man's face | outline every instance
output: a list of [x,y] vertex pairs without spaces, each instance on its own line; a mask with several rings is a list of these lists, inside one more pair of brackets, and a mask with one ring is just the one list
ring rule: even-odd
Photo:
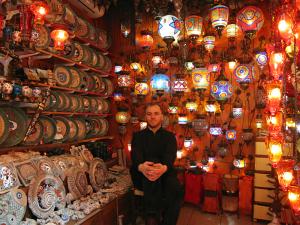
[[146,121],[149,127],[152,128],[157,128],[161,126],[163,119],[163,115],[161,110],[159,106],[155,105],[151,106],[149,106],[146,110]]

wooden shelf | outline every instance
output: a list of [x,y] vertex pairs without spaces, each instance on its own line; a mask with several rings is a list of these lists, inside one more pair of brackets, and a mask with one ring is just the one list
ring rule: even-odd
[[[44,115],[57,115],[74,116],[92,116],[105,117],[112,116],[112,114],[102,114],[98,113],[82,112],[66,112],[50,111],[42,111],[41,114]],[[33,114],[36,112],[32,111],[27,111],[28,114]]]
[[115,137],[111,136],[102,136],[104,137],[99,137],[86,139],[73,142],[63,143],[42,144],[27,146],[16,146],[0,148],[1,155],[2,154],[7,152],[16,151],[21,151],[34,150],[39,151],[46,152],[52,149],[57,148],[64,148],[72,146],[70,145],[75,145],[90,142],[94,142],[102,140],[111,140]]
[[44,87],[49,87],[50,89],[59,90],[65,91],[71,93],[76,93],[84,95],[91,95],[100,97],[104,98],[108,98],[112,96],[107,96],[107,95],[95,92],[91,92],[82,90],[75,89],[63,87],[48,85],[50,84],[37,83],[31,82],[31,85],[35,86]]
[[89,70],[95,72],[99,74],[103,77],[109,77],[113,75],[108,72],[107,72],[100,70],[96,69],[93,67],[87,65],[80,62],[76,62],[72,60],[61,56],[54,53],[52,53],[42,49],[36,49],[36,51],[38,51],[40,53],[51,56],[52,57],[56,58],[64,62],[68,63],[72,65],[76,65],[86,70]]

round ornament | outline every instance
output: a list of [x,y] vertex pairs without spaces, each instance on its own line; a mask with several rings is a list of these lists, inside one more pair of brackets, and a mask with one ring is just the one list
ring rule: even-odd
[[75,141],[77,140],[77,136],[79,131],[78,130],[78,126],[76,122],[71,118],[69,118],[67,119],[70,129],[68,141],[73,142],[71,141]]
[[83,45],[79,44],[81,43],[75,42],[74,41],[75,50],[74,57],[73,55],[72,60],[76,62],[80,62],[83,61],[83,60],[85,56],[84,54],[85,54],[84,48]]
[[87,131],[86,133],[86,128],[85,121],[79,118],[75,118],[77,119],[74,119],[75,123],[77,123],[78,129],[78,133],[77,138],[78,140],[82,140],[85,139],[86,135]]
[[54,139],[55,135],[57,131],[56,130],[56,121],[50,117],[46,116],[40,116],[39,120],[40,120],[43,125],[43,141],[45,144],[48,143],[52,142]]
[[91,163],[89,169],[89,176],[90,182],[92,186],[95,191],[99,191],[104,185],[108,177],[108,172],[106,166],[106,165],[103,160],[99,159],[94,159]]
[[23,110],[19,109],[20,108],[15,108],[11,106],[3,106],[2,109],[6,115],[8,119],[9,122],[8,127],[9,127],[8,131],[8,135],[5,141],[3,142],[2,143],[2,147],[10,147],[18,144],[23,141],[27,131],[27,127],[25,126],[27,119],[27,117]]
[[55,119],[56,123],[56,129],[57,131],[54,138],[54,141],[59,142],[63,142],[67,140],[69,136],[69,132],[70,128],[68,123],[66,119],[64,117],[58,116],[52,118]]
[[32,181],[29,187],[28,195],[28,199],[29,207],[34,215],[38,218],[42,218],[45,219],[49,217],[53,213],[55,209],[61,209],[65,208],[66,202],[66,192],[63,183],[60,178],[52,175],[46,174],[40,174],[37,178]]
[[213,83],[211,90],[211,94],[216,100],[220,101],[224,101],[231,97],[232,95],[232,86],[228,81],[222,80],[221,81],[217,81]]
[[54,77],[58,86],[65,87],[69,87],[70,84],[72,80],[72,75],[67,67],[63,66],[56,66],[54,69]]
[[79,100],[78,96],[72,95],[70,95],[71,106],[70,111],[73,112],[77,112],[79,109]]
[[69,86],[70,88],[79,89],[82,81],[82,76],[80,75],[80,71],[77,69],[73,67],[70,67],[69,70],[71,74],[72,78],[70,83]]
[[234,74],[238,83],[250,83],[252,81],[253,75],[253,67],[249,65],[243,64],[241,64],[237,66],[234,71]]

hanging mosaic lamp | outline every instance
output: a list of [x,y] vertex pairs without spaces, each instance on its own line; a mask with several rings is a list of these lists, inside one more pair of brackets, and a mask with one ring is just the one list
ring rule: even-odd
[[221,35],[222,31],[226,26],[228,22],[229,14],[229,9],[227,6],[221,5],[217,5],[210,9],[210,16],[212,24],[212,27],[216,29],[219,35],[220,37]]
[[291,207],[295,215],[298,216],[300,215],[300,186],[290,186],[288,190],[288,197],[290,204]]
[[280,109],[282,92],[281,89],[282,86],[281,81],[275,81],[273,80],[267,84],[267,88],[268,104],[268,109],[271,114],[271,115],[275,115]]
[[264,23],[264,16],[262,11],[260,8],[253,6],[246,6],[238,12],[236,19],[236,22],[237,24],[242,30],[248,38],[252,39],[257,32],[261,29]]
[[197,111],[198,106],[197,102],[190,100],[187,101],[185,106],[188,111],[193,112]]
[[232,129],[228,130],[226,132],[226,140],[230,141],[231,142],[235,141],[236,140],[237,134],[236,130]]
[[196,68],[192,70],[192,81],[195,88],[197,90],[201,92],[203,92],[209,87],[210,81],[210,75],[208,69],[206,67],[202,67],[200,68]]
[[216,40],[215,36],[209,35],[210,36],[205,36],[203,40],[205,49],[209,52],[210,52],[214,49],[215,45],[215,38]]
[[117,92],[117,91],[113,94],[113,98],[115,102],[120,102],[124,100],[125,100],[125,98],[121,92]]
[[186,125],[188,122],[188,118],[186,114],[180,114],[178,117],[178,124],[181,125]]
[[211,90],[211,96],[215,98],[221,105],[221,110],[223,105],[223,104],[227,102],[227,101],[232,95],[232,86],[229,81],[224,75],[221,71],[221,73],[220,75],[212,85]]
[[179,109],[179,107],[175,105],[171,104],[170,104],[168,108],[168,113],[171,114],[177,114]]
[[141,70],[141,64],[138,62],[134,62],[136,61],[132,62],[130,65],[130,67],[133,71],[137,72]]
[[272,51],[269,56],[270,58],[269,62],[270,70],[271,75],[273,76],[275,80],[278,80],[283,74],[285,63],[286,57],[284,52],[278,51],[279,52]]
[[278,177],[278,181],[283,190],[283,191],[287,191],[291,183],[294,178],[293,173],[293,169],[296,161],[288,159],[286,160],[282,160],[277,163],[276,170]]
[[235,68],[234,73],[236,80],[240,85],[243,90],[244,90],[248,89],[249,85],[252,81],[254,76],[254,68],[252,65],[248,64],[240,64]]
[[207,132],[207,130],[209,126],[208,122],[206,118],[206,115],[200,114],[201,115],[197,115],[195,119],[192,122],[192,126],[197,135],[199,136],[205,132]]
[[193,141],[192,137],[185,137],[184,140],[184,147],[188,149],[192,147],[193,143]]
[[151,85],[152,91],[156,92],[159,96],[163,95],[165,92],[169,92],[170,90],[170,80],[169,76],[168,76],[164,74],[156,74],[152,76],[151,81]]
[[293,38],[293,23],[290,17],[287,13],[284,13],[281,15],[280,16],[278,24],[278,30],[280,35],[282,39],[286,40],[286,41],[292,38]]
[[195,67],[192,61],[188,61],[186,62],[185,63],[185,67],[187,71],[192,71]]
[[123,69],[122,65],[116,64],[114,68],[114,72],[115,74],[119,74]]
[[146,49],[144,50],[149,50],[152,46],[154,41],[152,36],[152,32],[147,30],[143,30],[142,32],[141,30],[141,37],[140,44],[141,48]]
[[176,75],[176,79],[172,82],[172,91],[176,93],[178,96],[182,96],[184,93],[185,92],[187,91],[188,87],[188,83],[186,79],[184,79],[182,75]]
[[264,51],[260,51],[256,53],[255,56],[255,60],[257,64],[260,68],[262,71],[263,69],[267,64],[268,62],[268,57],[266,52]]
[[237,156],[233,161],[233,165],[237,168],[241,169],[246,167],[246,163],[244,157],[242,156]]
[[120,124],[125,125],[128,123],[129,123],[131,117],[130,114],[127,109],[120,108],[116,114],[115,116],[116,122]]
[[181,21],[176,17],[172,15],[167,15],[160,18],[158,25],[158,33],[167,44],[168,46],[176,39],[177,39],[180,33],[181,29]]
[[224,31],[226,35],[227,38],[229,39],[233,39],[233,40],[239,36],[241,32],[241,30],[239,26],[235,24],[228,24],[225,29]]
[[135,94],[138,96],[142,96],[140,97],[146,96],[149,92],[149,85],[148,85],[146,80],[144,79],[137,79],[137,81],[135,85]]
[[132,76],[131,76],[129,71],[123,71],[119,73],[117,80],[118,86],[122,88],[128,88],[132,86],[133,85],[133,81]]
[[210,134],[213,136],[218,136],[222,135],[223,131],[222,133],[222,129],[220,125],[218,124],[212,124],[209,129]]
[[202,34],[203,30],[203,18],[199,16],[195,15],[191,15],[193,16],[188,16],[185,20],[185,26],[187,34],[192,41],[196,41]]
[[161,56],[155,55],[152,57],[152,62],[155,69],[160,63],[162,63],[163,60],[162,60]]
[[216,105],[214,100],[207,100],[205,107],[205,111],[209,113],[215,113],[217,109]]
[[238,101],[236,101],[233,103],[232,114],[234,118],[241,118],[243,114],[243,112],[242,103]]
[[253,135],[253,131],[252,128],[244,128],[242,133],[242,137],[243,141],[247,144],[250,144],[252,142],[254,134]]
[[256,127],[257,129],[261,129],[263,126],[263,119],[261,114],[257,114],[256,119]]

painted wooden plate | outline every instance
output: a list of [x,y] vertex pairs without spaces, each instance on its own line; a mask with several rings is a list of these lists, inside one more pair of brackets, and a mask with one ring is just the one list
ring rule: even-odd
[[103,118],[98,118],[99,122],[100,120],[101,126],[101,130],[98,135],[100,136],[104,136],[108,134],[109,126],[109,124],[107,120]]
[[114,88],[112,81],[106,78],[103,78],[103,80],[105,84],[105,93],[107,96],[111,96],[113,94]]
[[60,101],[56,92],[52,91],[51,92],[49,96],[46,101],[45,106],[45,110],[49,111],[50,110],[56,110],[57,107],[60,103]]
[[55,135],[57,131],[56,130],[56,122],[53,118],[46,116],[40,116],[39,120],[42,122],[44,131],[43,134],[43,141],[46,145],[46,143],[51,143],[54,139]]
[[98,113],[98,102],[96,97],[90,97],[90,102],[91,112]]
[[65,105],[63,109],[62,110],[62,111],[66,111],[68,112],[70,111],[72,102],[71,103],[70,95],[66,93],[60,92],[60,94],[64,96],[65,100]]
[[98,66],[99,56],[98,58],[98,53],[92,49],[90,49],[92,57],[91,55],[91,64],[90,62],[91,66],[96,67]]
[[106,62],[104,67],[103,70],[107,72],[111,72],[112,68],[112,63],[110,58],[106,56],[104,56],[105,58],[105,62]]
[[35,164],[29,159],[30,160],[21,161],[23,162],[18,162],[14,163],[14,165],[16,169],[20,180],[25,187],[29,186],[30,183],[32,179],[36,177],[38,173],[38,170]]
[[77,17],[77,26],[75,28],[75,35],[79,37],[85,38],[89,37],[89,27],[86,21],[80,17]]
[[[65,110],[66,106],[68,106],[66,95],[62,92],[56,92],[57,95],[59,100],[59,103],[56,108],[57,111],[61,112]],[[70,107],[70,104],[69,105]]]
[[65,118],[60,116],[57,116],[52,118],[55,119],[56,123],[56,129],[57,131],[54,138],[54,141],[59,142],[65,142],[69,137],[70,126],[69,126],[68,122]]
[[87,96],[83,96],[82,99],[83,97],[84,108],[84,112],[91,112],[91,102],[89,97]]
[[4,142],[8,136],[9,134],[9,121],[7,116],[5,112],[1,107],[0,110],[0,144]]
[[98,36],[95,29],[93,25],[88,22],[87,23],[89,30],[89,34],[88,38],[92,41],[94,42],[98,40],[97,39]]
[[75,62],[79,62],[83,61],[83,60],[85,57],[86,52],[84,50],[83,44],[82,46],[80,43],[76,42],[74,42],[75,49],[74,56],[73,55],[72,60],[77,61]]
[[13,164],[9,163],[0,163],[0,194],[6,193],[12,189],[16,188],[20,186],[20,181],[19,181],[16,169]]
[[91,138],[96,137],[100,134],[101,130],[101,122],[97,119],[99,118],[93,117],[88,119],[90,120],[90,122],[92,125],[93,129],[89,132],[88,137]]
[[88,79],[87,75],[88,76],[86,72],[82,71],[80,71],[81,81],[80,89],[86,91],[88,90]]
[[74,121],[77,123],[78,127],[78,133],[77,138],[78,140],[82,140],[85,139],[86,135],[86,128],[85,121],[83,119],[79,118],[74,118]]
[[104,66],[105,68],[105,63],[106,63],[104,55],[102,53],[98,52],[97,55],[98,55],[98,59],[97,68],[100,68],[98,69],[103,70]]
[[102,93],[104,92],[106,88],[105,83],[104,83],[102,78],[96,74],[93,74],[91,75],[95,81],[95,86],[94,91],[97,92]]
[[87,46],[83,46],[84,52],[84,56],[82,60],[84,63],[88,65],[92,63],[92,53],[89,47]]
[[27,117],[23,110],[15,107],[9,106],[3,106],[2,109],[7,116],[9,121],[9,132],[8,136],[4,142],[2,144],[3,147],[9,147],[14,146],[18,144],[23,141],[24,138],[27,131],[27,127],[25,126],[27,119]]
[[77,140],[77,137],[79,130],[77,123],[71,118],[67,118],[67,119],[70,129],[68,141],[71,142]]
[[87,80],[87,90],[91,92],[94,91],[96,83],[93,77],[89,74],[88,73],[86,78]]
[[88,189],[88,183],[87,178],[84,171],[77,169],[76,169],[72,172],[74,173],[70,173],[67,178],[68,189],[69,191],[75,199],[78,199],[82,197],[87,195]]
[[82,76],[80,75],[80,71],[77,69],[73,67],[70,67],[69,70],[70,72],[72,77],[71,82],[69,86],[70,88],[79,89],[82,82]]
[[65,87],[69,87],[70,84],[72,80],[72,75],[69,70],[68,67],[62,66],[55,66],[54,71],[54,77],[56,81],[57,86]]
[[70,95],[71,105],[70,111],[72,112],[76,112],[78,111],[80,106],[79,103],[80,105],[79,101],[79,97],[75,95]]

